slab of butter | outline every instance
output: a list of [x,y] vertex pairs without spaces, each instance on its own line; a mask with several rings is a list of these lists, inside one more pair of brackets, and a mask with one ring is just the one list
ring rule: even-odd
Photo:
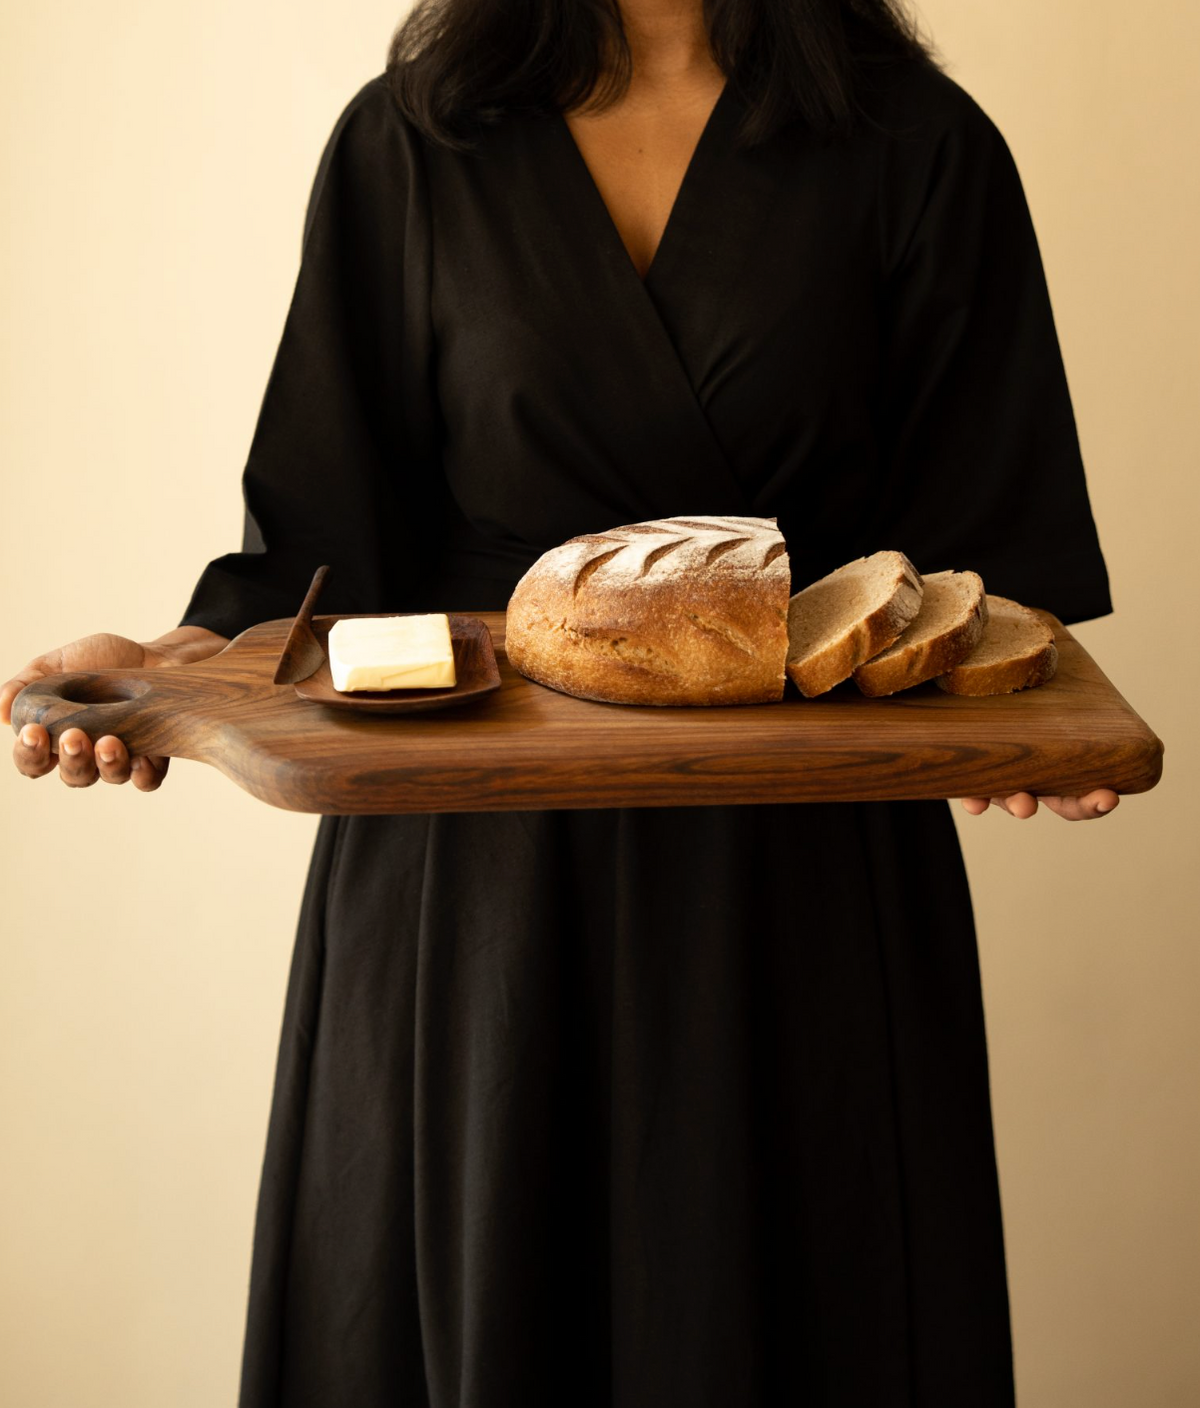
[[409,688],[452,687],[457,683],[448,616],[444,613],[338,619],[329,630],[327,648],[333,685],[339,692]]

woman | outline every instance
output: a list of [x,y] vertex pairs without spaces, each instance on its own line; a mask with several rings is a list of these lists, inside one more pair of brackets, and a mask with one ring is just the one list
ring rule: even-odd
[[[889,0],[779,4],[636,0],[571,7],[449,0],[420,6],[396,34],[387,72],[364,85],[341,113],[320,161],[305,224],[301,268],[243,478],[247,513],[244,547],[207,565],[177,628],[149,644],[94,636],[39,658],[5,686],[0,706],[40,673],[204,657],[256,621],[293,615],[317,563],[330,562],[327,612],[500,610],[528,565],[566,537],[653,517],[702,513],[777,515],[799,587],[863,552],[895,546],[926,572],[969,566],[996,592],[1051,609],[1069,624],[1112,610],[1037,243],[1013,160],[994,123],[935,63]],[[948,803],[911,802],[321,818],[302,907],[258,1212],[242,1390],[243,1408],[289,1405],[849,1405],[989,1408],[1014,1402],[1004,1260],[971,902]],[[159,786],[167,759],[129,759],[119,739],[65,731],[57,759],[42,727],[28,726],[14,748],[23,773]],[[1105,787],[1080,798],[1042,798],[1060,816],[1095,817],[1118,802]],[[1030,816],[1038,802],[1022,795],[964,802]]]

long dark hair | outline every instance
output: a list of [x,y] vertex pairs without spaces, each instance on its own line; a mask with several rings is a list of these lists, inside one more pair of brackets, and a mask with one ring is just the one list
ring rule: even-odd
[[[389,86],[403,113],[431,139],[461,150],[471,149],[478,126],[495,122],[508,113],[535,115],[576,108],[597,111],[617,100],[630,84],[632,61],[617,0],[420,0],[391,37],[387,66]],[[931,42],[922,37],[903,0],[702,0],[712,56],[749,108],[739,134],[747,146],[762,141],[787,122],[800,121],[828,139],[848,133],[865,114],[860,95],[870,67],[906,59],[941,65]]]

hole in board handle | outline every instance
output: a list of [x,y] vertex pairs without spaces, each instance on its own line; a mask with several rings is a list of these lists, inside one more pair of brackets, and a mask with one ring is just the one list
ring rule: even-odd
[[79,675],[64,680],[57,692],[64,701],[86,705],[116,703],[140,697],[152,687],[152,681],[137,678],[112,679],[99,675]]

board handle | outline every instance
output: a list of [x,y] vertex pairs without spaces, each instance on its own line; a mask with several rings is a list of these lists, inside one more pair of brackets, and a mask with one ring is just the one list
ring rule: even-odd
[[28,723],[41,724],[50,734],[52,752],[57,750],[58,737],[68,728],[79,727],[94,740],[109,732],[122,737],[122,726],[144,710],[144,697],[154,686],[151,679],[132,671],[110,670],[52,675],[30,683],[13,700],[11,714],[13,730],[16,734]]

